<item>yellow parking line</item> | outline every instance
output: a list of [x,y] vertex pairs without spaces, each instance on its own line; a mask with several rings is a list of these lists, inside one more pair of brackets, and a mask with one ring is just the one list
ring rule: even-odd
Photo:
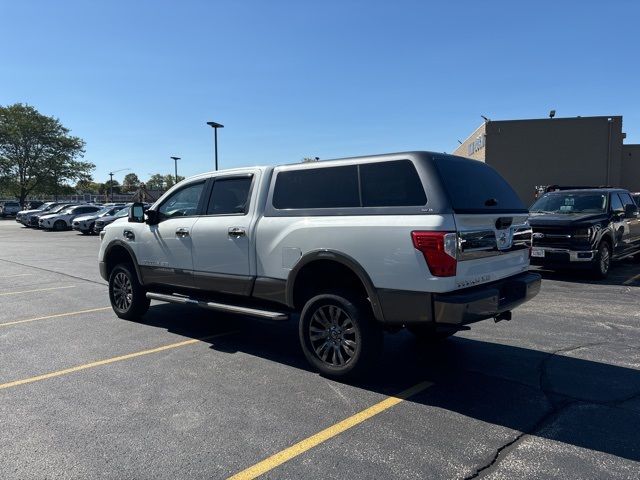
[[423,391],[434,384],[425,381],[417,384],[401,392],[395,396],[391,396],[380,402],[293,445],[238,473],[228,478],[228,480],[247,480],[254,479],[265,473],[337,435],[398,404],[410,397]]
[[624,285],[629,285],[639,280],[640,280],[640,274],[639,274],[630,278],[623,282]]
[[185,346],[219,337],[235,333],[237,332],[233,331],[200,338],[187,340],[170,344],[155,348],[136,352],[80,365],[73,367],[23,379],[1,384],[0,385],[0,390],[40,381],[65,375],[92,368],[151,354],[160,352]]
[[0,322],[0,327],[13,325],[43,320],[62,317],[76,315],[101,311],[110,310],[112,307],[100,307],[102,308],[97,308],[85,310],[57,314],[26,319],[1,323]]
[[55,290],[72,288],[76,286],[74,285],[68,285],[70,286],[55,287],[36,289],[28,290],[13,292],[0,293],[0,296],[5,296],[29,293],[48,291]]

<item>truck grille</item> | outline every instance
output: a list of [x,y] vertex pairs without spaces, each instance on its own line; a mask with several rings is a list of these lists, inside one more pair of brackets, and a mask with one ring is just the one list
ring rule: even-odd
[[533,242],[534,246],[543,246],[559,248],[570,248],[571,244],[571,235],[566,229],[562,229],[549,227],[533,227]]

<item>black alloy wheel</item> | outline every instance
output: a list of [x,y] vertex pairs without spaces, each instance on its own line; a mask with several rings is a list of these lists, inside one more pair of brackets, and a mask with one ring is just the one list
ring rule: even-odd
[[374,320],[370,307],[365,300],[351,298],[350,294],[336,293],[326,293],[314,297],[307,301],[301,313],[299,328],[299,335],[302,348],[307,360],[323,375],[336,378],[353,378],[364,375],[379,357],[382,348],[383,334],[381,326]]
[[606,241],[602,241],[599,246],[594,263],[594,273],[597,278],[601,279],[605,279],[608,275],[609,271],[611,267],[611,249],[610,244]]
[[148,309],[150,304],[150,300],[146,298],[146,292],[138,280],[132,266],[128,264],[119,264],[113,269],[109,278],[109,296],[112,308],[118,317],[129,320],[134,320],[138,319],[145,314]]

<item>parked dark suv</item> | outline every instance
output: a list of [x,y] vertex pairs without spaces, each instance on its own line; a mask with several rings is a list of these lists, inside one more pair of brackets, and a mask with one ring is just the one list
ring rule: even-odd
[[530,222],[533,232],[532,264],[553,267],[589,267],[598,278],[607,277],[612,260],[637,255],[640,251],[640,219],[638,215],[638,207],[627,190],[610,188],[598,188],[550,192],[543,195],[530,208]]

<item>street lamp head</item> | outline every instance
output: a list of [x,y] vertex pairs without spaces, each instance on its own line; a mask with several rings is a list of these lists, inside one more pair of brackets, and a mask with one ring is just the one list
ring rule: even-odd
[[211,121],[207,122],[206,121],[207,125],[208,125],[215,129],[216,128],[224,128],[224,125]]
[[172,156],[170,158],[175,161],[178,160],[182,159],[180,158],[182,157]]

